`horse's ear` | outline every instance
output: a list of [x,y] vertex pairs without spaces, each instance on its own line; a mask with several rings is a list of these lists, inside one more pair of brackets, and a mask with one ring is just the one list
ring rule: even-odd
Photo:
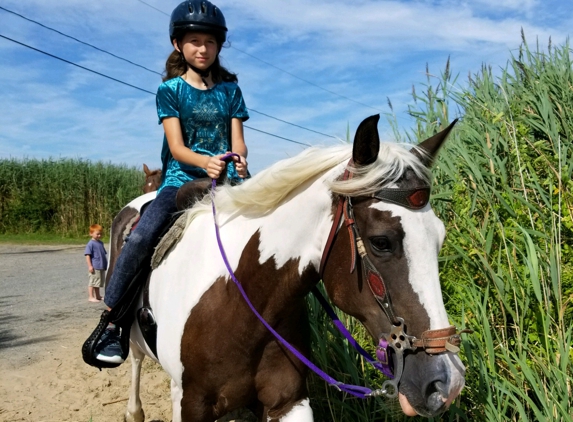
[[380,146],[380,141],[377,126],[380,116],[379,114],[368,117],[362,121],[357,130],[355,135],[353,147],[353,160],[356,165],[367,165],[373,163],[377,158]]
[[143,165],[143,169],[146,175],[149,175],[150,171],[147,165],[144,163]]
[[455,124],[457,123],[458,119],[455,119],[447,128],[439,132],[431,137],[420,143],[417,147],[423,149],[428,155],[421,156],[415,148],[411,150],[427,167],[431,167],[437,156],[439,150],[442,145],[450,133]]

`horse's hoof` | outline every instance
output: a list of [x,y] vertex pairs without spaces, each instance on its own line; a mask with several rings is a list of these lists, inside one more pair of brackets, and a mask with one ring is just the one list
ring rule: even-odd
[[145,420],[145,416],[144,412],[142,408],[139,409],[139,410],[134,413],[127,411],[124,417],[124,422],[144,422]]

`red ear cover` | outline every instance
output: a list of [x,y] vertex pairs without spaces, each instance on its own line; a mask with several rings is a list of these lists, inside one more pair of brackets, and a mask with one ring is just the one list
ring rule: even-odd
[[428,203],[429,199],[429,194],[428,190],[424,189],[420,189],[422,190],[418,190],[413,193],[408,197],[408,201],[412,207],[418,208],[422,208],[423,207]]
[[386,297],[385,296],[385,286],[381,278],[376,274],[372,272],[368,272],[368,282],[375,296],[382,298]]

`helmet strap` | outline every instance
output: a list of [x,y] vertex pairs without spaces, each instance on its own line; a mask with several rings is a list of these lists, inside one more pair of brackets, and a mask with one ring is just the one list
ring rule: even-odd
[[199,75],[206,88],[208,88],[208,84],[206,80],[206,79],[210,74],[212,65],[208,68],[203,70],[198,68],[186,61],[185,57],[184,57],[183,53],[180,53],[180,57],[182,62],[186,64],[189,68]]

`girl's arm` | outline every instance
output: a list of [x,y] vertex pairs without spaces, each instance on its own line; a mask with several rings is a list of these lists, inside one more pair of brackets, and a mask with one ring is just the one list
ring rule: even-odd
[[240,161],[235,157],[233,157],[238,175],[244,179],[247,175],[247,170],[248,164],[246,158],[248,154],[248,150],[244,140],[243,125],[243,120],[236,118],[232,118],[231,123],[231,134],[232,152],[236,153],[241,157]]
[[220,160],[219,156],[212,157],[199,154],[191,150],[184,145],[183,137],[180,125],[180,120],[176,117],[167,117],[162,121],[168,144],[171,153],[175,160],[185,164],[200,167],[206,170],[209,177],[214,178],[218,178],[224,167],[224,163]]

